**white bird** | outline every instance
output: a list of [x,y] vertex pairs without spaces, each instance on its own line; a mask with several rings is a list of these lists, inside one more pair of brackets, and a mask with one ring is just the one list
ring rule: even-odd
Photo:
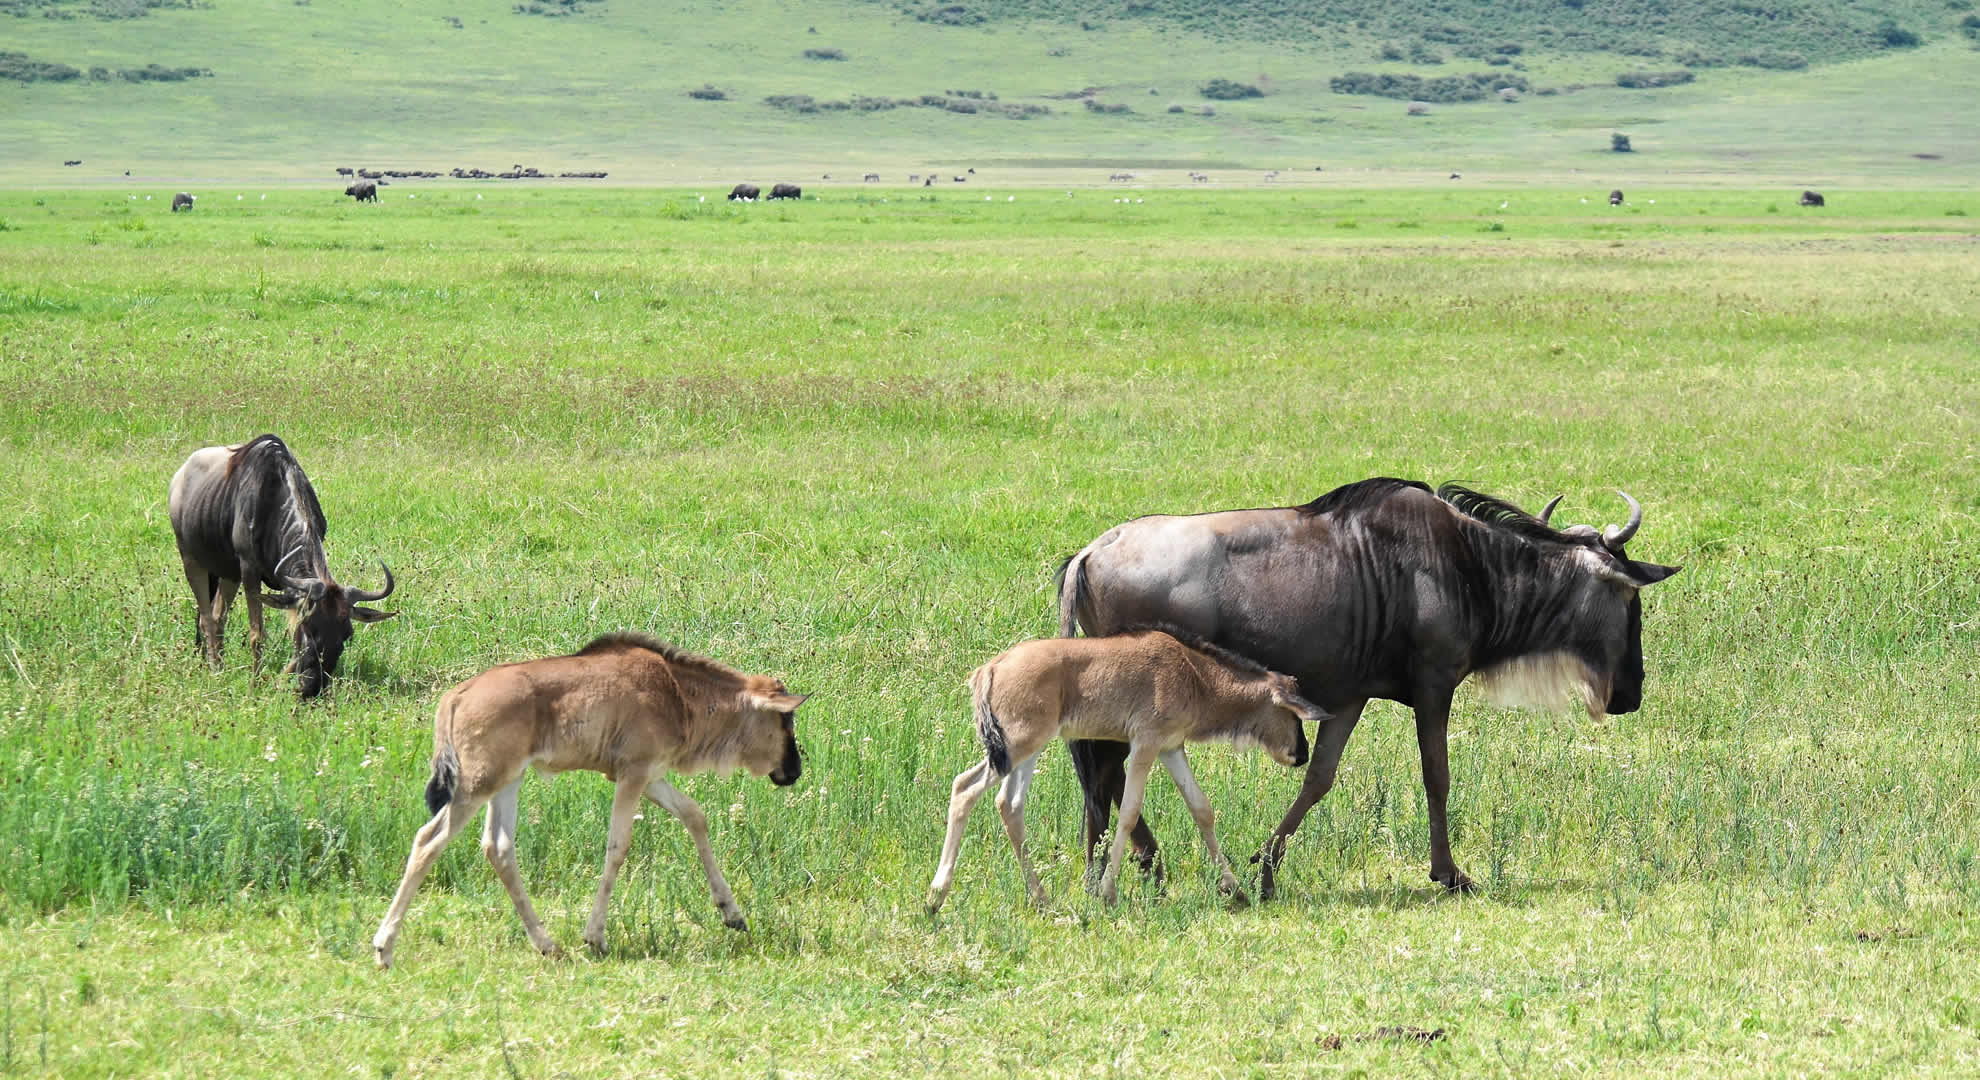
[[1499,209],[1504,210],[1508,207],[1509,203],[1509,199],[1508,201],[1502,201],[1501,205]]
[[698,203],[705,203],[705,196],[698,196]]
[[483,198],[482,194],[478,193],[476,195],[477,200],[481,200]]
[[1647,200],[1649,205],[1655,205],[1655,200],[1653,199]]
[[237,201],[242,201],[245,196],[238,194],[236,195]]
[[1144,202],[1143,198],[1134,200],[1136,204],[1140,204]]
[[260,200],[265,201],[266,197],[265,193],[260,195]]
[[410,199],[416,199],[416,194],[409,194],[408,197]]
[[1007,197],[1007,202],[1015,202],[1015,196],[1013,195]]
[[146,194],[145,199],[147,201],[151,201],[151,196]]
[[1585,204],[1589,201],[1584,197],[1580,199],[1581,204]]
[[986,195],[985,201],[992,201],[992,196]]

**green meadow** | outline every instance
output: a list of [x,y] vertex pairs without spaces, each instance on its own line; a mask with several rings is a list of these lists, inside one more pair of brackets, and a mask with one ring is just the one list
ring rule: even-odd
[[[190,215],[119,188],[0,190],[0,1076],[1644,1075],[1970,1075],[1980,1068],[1980,826],[1975,647],[1980,641],[1979,197],[1930,185],[1836,193],[1817,211],[1780,189],[1638,185],[1612,210],[1607,184],[1450,189],[830,191],[795,203],[730,205],[719,187],[591,190],[392,184],[375,207],[277,185],[207,188]],[[1129,875],[1113,910],[1081,889],[1077,788],[1062,750],[1047,751],[1028,817],[1051,907],[1032,911],[994,813],[979,806],[948,907],[922,915],[952,776],[977,759],[963,680],[1003,646],[1054,631],[1052,569],[1106,527],[1138,514],[1291,503],[1382,474],[1469,485],[1598,526],[1622,518],[1621,487],[1647,508],[1632,555],[1685,568],[1645,594],[1645,708],[1625,717],[1496,711],[1465,689],[1452,720],[1454,851],[1481,891],[1454,897],[1431,885],[1412,722],[1395,704],[1371,704],[1335,787],[1296,836],[1272,904],[1222,901],[1174,788],[1157,778],[1148,805],[1171,870],[1164,890]],[[679,825],[650,811],[617,888],[602,957],[577,942],[602,856],[610,786],[590,773],[523,783],[519,860],[563,958],[536,956],[471,836],[455,842],[415,903],[390,973],[374,971],[368,945],[419,825],[437,696],[490,664],[572,650],[617,628],[640,629],[816,695],[797,713],[806,774],[789,790],[745,777],[687,777],[752,931],[724,930]],[[193,449],[281,433],[322,496],[334,572],[375,588],[382,558],[399,578],[392,621],[360,629],[323,701],[296,702],[279,634],[257,678],[237,609],[222,673],[206,670],[164,508],[167,479]],[[1192,755],[1241,876],[1300,781],[1260,756],[1207,745]]]

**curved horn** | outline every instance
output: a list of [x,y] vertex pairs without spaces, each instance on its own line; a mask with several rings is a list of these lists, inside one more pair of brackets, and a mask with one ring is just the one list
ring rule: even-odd
[[1623,547],[1635,534],[1642,523],[1643,512],[1639,503],[1626,492],[1618,490],[1619,494],[1629,506],[1630,512],[1627,522],[1619,528],[1612,525],[1603,530],[1604,545],[1614,550]]
[[394,591],[395,581],[389,568],[380,559],[380,565],[385,577],[385,588],[381,591],[373,592],[351,587],[345,587],[344,594],[353,602],[374,602],[386,598]]
[[1548,524],[1552,514],[1565,496],[1556,494],[1543,508],[1538,516],[1538,520],[1543,524]]
[[297,545],[288,552],[276,565],[269,575],[270,579],[286,590],[295,588],[289,582],[282,577],[282,569],[294,556],[303,551],[303,545]]

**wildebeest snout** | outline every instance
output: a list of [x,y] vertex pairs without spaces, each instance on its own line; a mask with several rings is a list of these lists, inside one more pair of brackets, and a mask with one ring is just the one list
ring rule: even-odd
[[783,759],[777,767],[772,770],[769,777],[773,784],[782,787],[789,786],[797,782],[802,774],[801,754],[795,736],[787,738]]
[[1304,724],[1299,720],[1295,718],[1294,725],[1296,736],[1294,751],[1290,767],[1297,768],[1306,764],[1309,759],[1309,743],[1304,728]]

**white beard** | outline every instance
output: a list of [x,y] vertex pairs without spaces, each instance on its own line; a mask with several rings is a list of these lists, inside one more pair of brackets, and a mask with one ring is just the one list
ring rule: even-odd
[[1597,677],[1582,660],[1568,652],[1558,651],[1520,657],[1475,673],[1481,690],[1489,701],[1499,706],[1551,710],[1560,708],[1571,701],[1583,705],[1591,717],[1605,715],[1607,694],[1598,685]]

